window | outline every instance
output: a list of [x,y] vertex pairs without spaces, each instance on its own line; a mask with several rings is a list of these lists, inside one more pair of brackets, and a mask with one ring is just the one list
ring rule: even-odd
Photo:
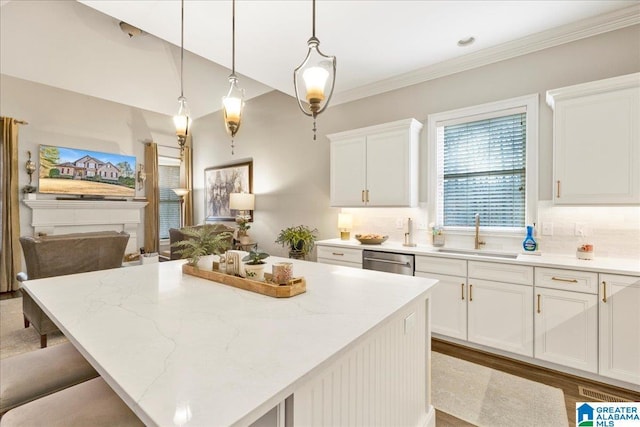
[[480,225],[492,231],[520,231],[528,224],[535,222],[537,193],[537,94],[514,99],[431,115],[428,120],[430,159],[430,201],[430,216],[437,224],[450,229],[464,229],[474,226],[476,213],[480,214]]
[[180,163],[179,159],[159,157],[158,161],[159,193],[159,239],[169,239],[169,228],[179,228],[181,213],[180,199],[172,189],[180,187]]

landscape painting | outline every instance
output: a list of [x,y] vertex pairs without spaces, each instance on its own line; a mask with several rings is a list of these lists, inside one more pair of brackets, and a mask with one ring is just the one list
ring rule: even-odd
[[50,193],[70,195],[80,195],[114,197],[135,197],[135,180],[136,160],[135,156],[130,156],[79,149],[45,145],[40,145],[39,158],[39,192],[44,193]]

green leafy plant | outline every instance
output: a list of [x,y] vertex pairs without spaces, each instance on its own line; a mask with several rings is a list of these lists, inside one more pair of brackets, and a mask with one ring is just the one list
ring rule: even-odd
[[187,239],[173,243],[172,247],[181,248],[176,251],[183,258],[188,258],[188,265],[196,265],[202,256],[213,254],[219,254],[224,252],[231,247],[232,234],[229,232],[218,232],[212,227],[205,226],[196,228],[187,227],[181,230]]
[[248,255],[242,258],[242,261],[245,261],[247,265],[255,265],[266,264],[263,260],[271,256],[267,253],[256,250],[251,250]]
[[303,257],[310,253],[313,248],[317,235],[318,229],[311,229],[304,225],[297,225],[299,226],[289,227],[281,230],[274,243],[279,243],[284,247],[288,245],[290,248],[290,255],[299,255]]

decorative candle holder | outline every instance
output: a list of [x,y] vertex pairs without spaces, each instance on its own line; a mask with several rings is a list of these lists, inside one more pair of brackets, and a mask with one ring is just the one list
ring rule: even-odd
[[293,274],[293,264],[289,262],[280,262],[272,264],[272,282],[279,284],[285,284],[292,278]]

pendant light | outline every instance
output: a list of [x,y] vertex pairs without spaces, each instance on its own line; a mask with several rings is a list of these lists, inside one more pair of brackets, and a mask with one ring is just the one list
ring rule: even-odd
[[296,97],[300,108],[305,115],[313,117],[314,121],[314,141],[316,138],[316,117],[325,110],[329,103],[334,89],[336,70],[336,60],[335,56],[327,56],[321,53],[318,48],[320,43],[315,34],[315,7],[316,1],[312,0],[312,36],[308,41],[309,50],[303,63],[294,70],[294,82]]
[[227,131],[232,138],[231,142],[232,156],[234,153],[234,138],[240,126],[242,111],[244,104],[244,89],[239,88],[237,76],[235,74],[235,0],[232,0],[232,72],[229,78],[230,87],[228,93],[222,100],[225,126]]
[[179,105],[178,114],[173,117],[177,137],[180,148],[180,157],[183,158],[184,148],[186,143],[187,137],[191,123],[190,112],[183,91],[183,73],[184,51],[184,0],[181,0],[181,46],[180,69],[180,96],[178,99]]

